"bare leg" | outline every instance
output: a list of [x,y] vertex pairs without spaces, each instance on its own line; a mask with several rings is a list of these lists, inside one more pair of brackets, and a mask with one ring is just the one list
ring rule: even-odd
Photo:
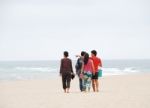
[[92,79],[92,85],[94,93],[96,91],[95,84],[96,86],[95,82],[95,79]]
[[95,91],[94,88],[94,80],[92,78],[92,85],[93,91]]
[[98,79],[95,80],[96,84],[96,91],[99,92],[99,84]]

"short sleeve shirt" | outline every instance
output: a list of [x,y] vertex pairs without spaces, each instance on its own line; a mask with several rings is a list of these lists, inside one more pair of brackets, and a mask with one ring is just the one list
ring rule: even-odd
[[94,68],[95,68],[95,72],[98,72],[98,66],[101,66],[102,67],[101,59],[97,57],[94,57],[94,56],[89,59],[93,60]]

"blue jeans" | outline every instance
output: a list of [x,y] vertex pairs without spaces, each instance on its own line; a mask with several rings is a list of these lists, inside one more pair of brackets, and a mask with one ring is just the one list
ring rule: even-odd
[[80,77],[79,79],[79,83],[80,91],[83,91],[83,81]]

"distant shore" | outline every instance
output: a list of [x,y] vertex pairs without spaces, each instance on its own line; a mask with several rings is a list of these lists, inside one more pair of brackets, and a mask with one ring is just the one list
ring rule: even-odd
[[61,78],[54,78],[47,80],[31,80],[9,81],[0,81],[0,108],[61,108],[93,108],[146,108],[150,108],[150,102],[149,104],[150,96],[150,74],[133,74],[135,75],[110,76],[106,76],[102,78],[99,79],[100,83],[100,92],[98,93],[94,93],[91,88],[91,93],[81,93],[78,88],[78,78],[76,77],[71,83],[71,89],[69,94],[67,94],[63,93],[61,82]]

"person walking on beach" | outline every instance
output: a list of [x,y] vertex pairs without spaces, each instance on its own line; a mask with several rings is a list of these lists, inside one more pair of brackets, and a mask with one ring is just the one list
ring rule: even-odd
[[81,57],[80,55],[75,56],[80,58],[77,59],[77,61],[75,66],[76,70],[76,74],[78,75],[79,79],[79,84],[80,90],[82,93],[83,89],[83,83],[82,79],[80,75],[81,75],[82,68],[84,65],[84,58],[85,52],[83,50],[81,53]]
[[93,62],[95,70],[95,74],[92,75],[92,83],[93,91],[95,92],[99,92],[99,88],[98,75],[98,68],[100,67],[101,68],[102,67],[102,63],[100,58],[97,57],[97,51],[96,50],[92,50],[91,53],[91,58],[90,58]]
[[64,53],[64,57],[65,58],[61,59],[60,70],[60,76],[62,76],[62,82],[63,88],[65,93],[69,93],[71,78],[71,74],[73,74],[72,61],[72,60],[68,58],[69,54],[66,50]]
[[86,92],[88,88],[88,91],[90,91],[91,86],[91,82],[92,74],[96,74],[95,73],[93,62],[90,58],[89,60],[89,55],[87,52],[84,56],[84,66],[82,67],[83,79],[83,91],[85,91]]

